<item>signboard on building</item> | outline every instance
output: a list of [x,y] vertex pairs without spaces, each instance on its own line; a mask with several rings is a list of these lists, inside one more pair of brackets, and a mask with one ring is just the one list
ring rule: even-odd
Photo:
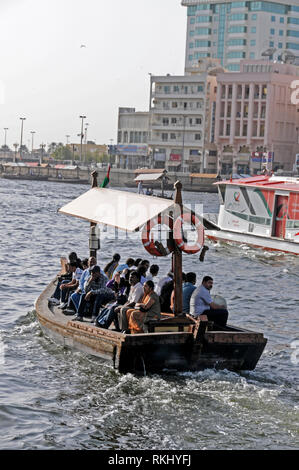
[[251,158],[252,160],[252,162],[267,163],[272,163],[274,160],[274,152],[252,152]]
[[148,149],[147,145],[119,145],[121,144],[117,145],[116,152],[117,154],[128,155],[139,155],[146,156],[148,153]]
[[171,153],[170,155],[170,159],[168,160],[173,161],[180,162],[182,157],[181,154],[177,154]]
[[155,153],[154,156],[154,160],[157,161],[165,162],[166,160],[166,154],[164,153]]

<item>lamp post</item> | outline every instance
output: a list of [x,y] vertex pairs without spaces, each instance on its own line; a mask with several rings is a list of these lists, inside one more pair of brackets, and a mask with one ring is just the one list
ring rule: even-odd
[[34,134],[36,133],[35,131],[31,131],[32,140],[31,141],[31,157],[33,157],[34,141]]
[[85,125],[85,149],[84,160],[86,163],[87,159],[87,132],[89,124],[87,122]]
[[5,150],[4,157],[6,157],[6,149],[7,135],[7,131],[9,130],[8,128],[4,128],[5,135],[4,140],[4,148]]
[[14,158],[14,163],[16,163],[16,159],[17,153],[18,143],[14,143],[13,145],[15,149]]
[[20,160],[22,160],[22,153],[23,137],[23,129],[24,121],[27,119],[23,117],[20,118],[21,122],[21,131],[20,148]]
[[86,119],[86,116],[82,115],[80,115],[81,123],[81,127],[80,144],[80,160],[82,163],[83,151],[83,141],[84,135],[83,131],[84,123],[84,119]]
[[69,141],[70,135],[66,135],[66,140],[67,138],[66,145],[70,144],[69,143]]

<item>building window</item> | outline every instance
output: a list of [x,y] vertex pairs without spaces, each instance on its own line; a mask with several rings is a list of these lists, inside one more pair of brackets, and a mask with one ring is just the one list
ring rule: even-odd
[[282,17],[280,17],[280,23],[284,23],[284,18]]
[[203,92],[204,90],[204,86],[203,85],[199,85],[197,88],[198,93],[199,92]]
[[201,139],[201,135],[202,134],[199,133],[195,134],[195,139],[196,141],[200,141]]
[[256,21],[257,19],[257,14],[252,14],[251,17],[252,21]]
[[284,32],[283,30],[279,30],[279,36],[283,36]]
[[287,32],[287,36],[290,37],[299,37],[299,31],[292,30],[288,30]]
[[124,133],[124,143],[128,143],[128,133],[126,130]]
[[294,24],[299,25],[299,18],[288,18],[288,24]]
[[256,46],[256,40],[251,40],[250,42],[250,46]]
[[256,27],[251,27],[251,33],[256,33]]
[[275,42],[271,41],[269,42],[269,46],[273,48],[274,47],[274,43]]
[[227,68],[229,69],[227,70],[234,71],[240,71],[240,64],[229,64]]
[[171,133],[170,135],[170,139],[172,140],[176,140],[176,134],[175,133]]
[[275,16],[271,16],[271,22],[275,22],[276,21],[276,17]]
[[275,29],[271,28],[270,31],[270,35],[275,35]]
[[168,141],[168,134],[166,133],[162,133],[162,141]]
[[196,121],[196,125],[201,125],[202,123],[202,119],[200,118],[196,118],[195,123]]
[[255,53],[254,52],[250,52],[250,59],[254,60],[255,58]]
[[279,42],[278,44],[278,48],[281,49],[283,48],[283,43]]

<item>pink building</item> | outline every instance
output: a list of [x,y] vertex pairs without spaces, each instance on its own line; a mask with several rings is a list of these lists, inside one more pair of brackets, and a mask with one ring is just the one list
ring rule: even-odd
[[241,61],[241,69],[239,73],[220,73],[217,77],[218,86],[217,92],[215,140],[218,151],[218,172],[223,174],[256,172],[261,169],[267,160],[273,169],[282,168],[288,171],[292,170],[299,148],[298,140],[299,134],[299,104],[294,104],[294,90],[291,86],[299,77],[299,67],[290,64],[276,63],[265,60],[247,61]]

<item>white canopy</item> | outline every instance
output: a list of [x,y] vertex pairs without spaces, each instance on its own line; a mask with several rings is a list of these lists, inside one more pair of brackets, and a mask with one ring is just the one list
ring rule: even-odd
[[139,174],[135,179],[136,182],[143,181],[155,181],[159,179],[163,176],[164,173],[160,172],[162,173],[149,173]]
[[141,227],[148,221],[154,218],[159,214],[170,210],[174,210],[175,204],[172,200],[136,194],[130,192],[114,190],[102,188],[93,188],[59,209],[59,212],[65,214],[84,219],[96,223],[100,223],[119,228],[120,229],[133,232]]

